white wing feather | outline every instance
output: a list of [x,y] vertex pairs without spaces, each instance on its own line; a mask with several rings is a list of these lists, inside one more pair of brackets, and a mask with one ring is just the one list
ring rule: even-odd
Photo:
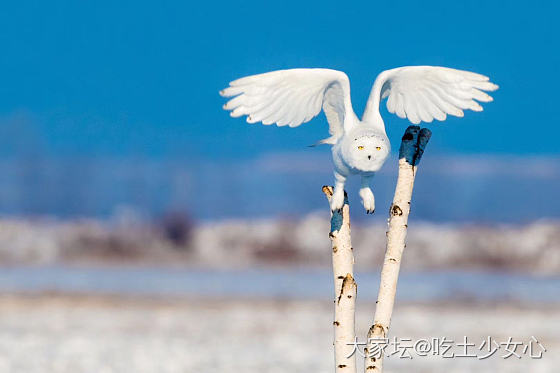
[[428,66],[408,66],[385,71],[378,76],[374,84],[370,98],[372,105],[366,109],[364,120],[370,115],[372,110],[376,110],[378,114],[380,100],[387,97],[387,108],[390,113],[394,113],[402,118],[407,118],[416,125],[422,121],[431,122],[434,118],[441,121],[445,120],[448,114],[460,117],[464,115],[463,110],[468,109],[475,111],[482,111],[483,109],[475,100],[488,103],[494,99],[483,91],[494,91],[499,87],[490,82],[488,77],[471,72],[442,67]]
[[254,123],[261,122],[266,125],[275,123],[279,126],[285,126],[296,127],[318,115],[322,107],[325,112],[329,125],[329,131],[331,137],[320,142],[333,144],[343,134],[345,118],[349,115],[354,115],[351,105],[349,80],[345,73],[339,71],[327,69],[292,69],[275,71],[267,73],[245,77],[231,82],[220,94],[225,97],[234,97],[223,106],[224,110],[231,110],[231,116],[236,117],[247,115],[247,123]]

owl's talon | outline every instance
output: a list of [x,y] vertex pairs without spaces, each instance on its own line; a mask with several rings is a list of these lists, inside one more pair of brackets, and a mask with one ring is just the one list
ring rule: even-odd
[[333,197],[332,195],[330,206],[333,213],[336,211],[338,212],[342,212],[342,210],[344,203],[344,193],[343,189],[336,189],[336,187],[333,195]]
[[361,189],[360,190],[359,195],[360,195],[362,202],[367,214],[373,214],[375,210],[375,199],[373,193],[370,188],[366,187]]

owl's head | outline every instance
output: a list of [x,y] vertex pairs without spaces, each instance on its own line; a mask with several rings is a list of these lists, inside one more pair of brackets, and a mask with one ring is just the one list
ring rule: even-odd
[[350,166],[364,172],[374,172],[379,170],[387,158],[390,152],[390,144],[388,138],[383,134],[372,132],[363,132],[354,134],[348,138],[348,140],[344,147],[345,159]]

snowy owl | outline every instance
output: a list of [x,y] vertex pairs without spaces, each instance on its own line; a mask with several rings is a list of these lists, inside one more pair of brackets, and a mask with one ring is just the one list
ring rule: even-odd
[[448,114],[462,118],[464,108],[482,112],[482,107],[475,101],[490,102],[493,98],[482,91],[494,91],[499,87],[490,82],[488,77],[476,73],[448,68],[431,66],[407,66],[384,71],[376,77],[361,121],[352,110],[349,79],[345,73],[331,69],[307,68],[281,70],[245,77],[231,82],[220,94],[225,97],[234,97],[222,107],[233,117],[247,116],[247,122],[296,127],[318,115],[322,108],[325,113],[331,136],[317,143],[332,145],[335,185],[330,207],[332,211],[341,209],[344,203],[344,185],[348,175],[361,175],[361,186],[359,194],[366,213],[374,213],[375,199],[370,187],[371,178],[382,166],[390,153],[390,144],[379,109],[381,99],[387,98],[387,110],[418,125],[421,121],[432,122],[433,118],[443,122]]

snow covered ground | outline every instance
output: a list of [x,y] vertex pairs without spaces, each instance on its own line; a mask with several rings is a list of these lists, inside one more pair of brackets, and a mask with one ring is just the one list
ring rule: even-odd
[[[0,371],[7,373],[130,373],[174,373],[227,372],[238,373],[333,372],[332,340],[332,306],[331,301],[227,298],[211,299],[198,297],[165,299],[161,298],[114,296],[76,296],[51,294],[38,296],[4,295],[0,296]],[[506,346],[502,346],[492,357],[480,360],[474,357],[445,358],[437,356],[422,357],[414,354],[412,359],[387,358],[386,372],[449,373],[485,372],[492,373],[553,373],[560,364],[560,306],[511,303],[475,302],[421,304],[397,301],[391,333],[400,339],[447,338],[462,343],[465,336],[477,346],[468,348],[470,353],[482,356],[488,353],[477,348],[489,336],[498,342],[505,342],[508,338],[525,343],[534,335],[547,350],[539,360],[528,356],[503,358]],[[357,325],[359,341],[364,339],[373,314],[374,303],[358,302]],[[462,347],[454,347],[452,351],[462,354]]]
[[[329,223],[327,214],[317,213],[299,219],[234,219],[183,227],[189,239],[175,241],[166,227],[145,221],[53,220],[2,219],[0,226],[0,373],[200,373],[217,371],[226,373],[329,372],[333,370],[330,260]],[[455,342],[455,353],[463,352],[459,346],[465,336],[475,345],[468,351],[482,357],[481,345],[488,336],[502,345],[490,359],[412,355],[412,359],[387,358],[386,372],[449,373],[483,372],[502,373],[552,373],[560,366],[560,222],[537,221],[524,225],[476,225],[420,223],[411,224],[390,336],[416,341],[446,338]],[[357,322],[359,341],[363,341],[372,318],[380,263],[383,254],[385,225],[381,223],[351,225],[359,288]],[[534,336],[547,350],[539,360],[527,356],[503,358],[507,339],[527,345]]]

